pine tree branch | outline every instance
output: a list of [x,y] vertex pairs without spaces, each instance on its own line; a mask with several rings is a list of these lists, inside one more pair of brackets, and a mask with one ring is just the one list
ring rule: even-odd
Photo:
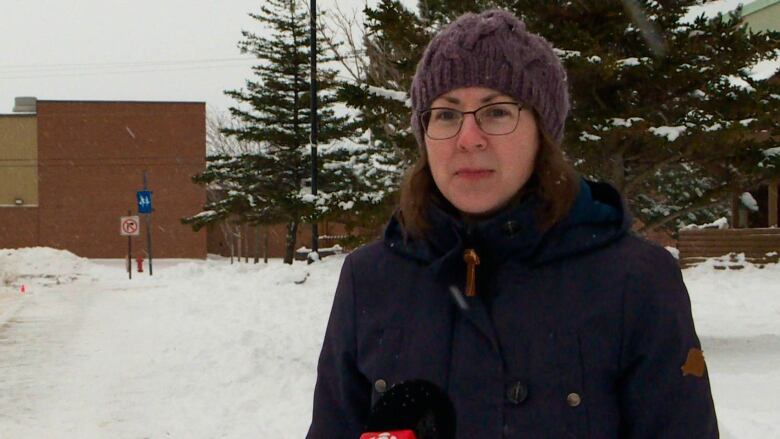
[[655,163],[650,167],[638,174],[634,174],[628,179],[623,192],[628,196],[634,192],[636,188],[652,177],[660,170],[672,164],[679,163],[686,155],[682,153],[680,153],[668,157],[661,161]]
[[682,209],[662,218],[649,222],[639,229],[640,233],[662,227],[668,223],[682,216],[717,204],[723,201],[723,196],[729,194],[733,191],[733,186],[727,184],[702,194],[698,202],[693,203]]

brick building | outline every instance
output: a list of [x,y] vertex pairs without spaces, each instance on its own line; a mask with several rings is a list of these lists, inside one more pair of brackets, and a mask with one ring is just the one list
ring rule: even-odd
[[[80,256],[98,258],[125,257],[127,250],[127,239],[119,235],[119,217],[136,211],[136,191],[143,189],[143,174],[146,169],[154,207],[151,222],[154,258],[205,258],[207,242],[205,231],[194,233],[191,228],[180,223],[180,219],[201,209],[205,200],[205,189],[191,182],[191,177],[205,168],[205,102],[58,101],[17,98],[14,114],[0,115],[0,248],[43,246],[68,250]],[[141,225],[141,236],[134,238],[135,257],[146,248],[145,225]]]

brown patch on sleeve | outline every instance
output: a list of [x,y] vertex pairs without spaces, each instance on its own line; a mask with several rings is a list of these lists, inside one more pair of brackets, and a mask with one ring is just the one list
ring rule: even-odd
[[695,348],[691,348],[688,352],[686,361],[681,368],[684,376],[691,375],[700,378],[704,375],[705,368],[705,364],[703,352],[699,349]]

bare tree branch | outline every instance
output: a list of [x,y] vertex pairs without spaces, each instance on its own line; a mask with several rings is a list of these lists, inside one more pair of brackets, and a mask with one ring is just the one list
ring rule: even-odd
[[207,109],[206,128],[206,137],[207,155],[211,156],[215,155],[236,156],[243,154],[256,153],[259,151],[259,145],[253,142],[240,141],[236,136],[230,136],[221,131],[226,128],[233,129],[240,129],[241,125],[238,120],[232,117],[229,113],[210,107]]
[[[358,84],[365,81],[368,63],[362,43],[365,39],[365,28],[358,19],[358,13],[354,11],[349,15],[337,4],[333,13],[327,16],[319,32],[325,41],[328,48],[353,80]],[[340,49],[335,36],[343,36],[346,50]]]

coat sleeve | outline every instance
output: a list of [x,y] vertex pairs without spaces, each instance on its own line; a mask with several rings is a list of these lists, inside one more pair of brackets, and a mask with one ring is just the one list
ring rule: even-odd
[[343,265],[325,335],[317,369],[317,377],[314,394],[312,422],[307,435],[308,439],[356,439],[361,434],[365,420],[369,412],[371,391],[370,382],[357,369],[357,352],[354,281],[350,257],[347,257]]
[[[623,338],[621,356],[621,376],[618,387],[621,411],[621,438],[693,438],[706,439],[718,437],[718,429],[707,370],[695,367],[696,357],[689,361],[689,351],[697,356],[695,349],[702,350],[694,327],[689,296],[676,261],[665,249],[655,246],[634,260],[624,294]],[[686,374],[681,368],[686,365]]]

